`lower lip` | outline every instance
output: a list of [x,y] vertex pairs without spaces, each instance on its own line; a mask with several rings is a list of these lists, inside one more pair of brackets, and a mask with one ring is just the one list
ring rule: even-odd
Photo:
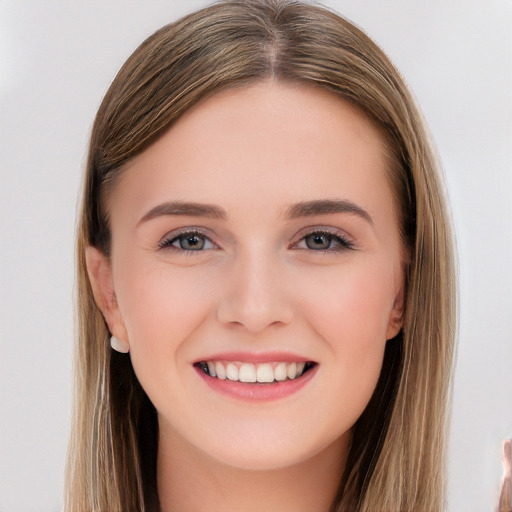
[[245,383],[237,381],[231,381],[228,379],[221,379],[209,376],[202,370],[196,367],[196,371],[203,380],[210,388],[219,393],[239,400],[250,401],[271,401],[285,398],[299,391],[310,382],[317,372],[318,365],[315,366],[302,375],[302,376],[292,380],[279,381],[272,383]]

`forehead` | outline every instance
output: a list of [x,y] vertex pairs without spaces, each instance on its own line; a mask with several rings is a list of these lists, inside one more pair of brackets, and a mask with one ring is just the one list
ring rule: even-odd
[[252,86],[224,91],[204,100],[189,110],[155,143],[127,164],[119,184],[112,197],[113,203],[131,190],[133,194],[130,200],[134,210],[139,210],[158,200],[191,200],[206,203],[219,202],[237,208],[249,206],[259,199],[281,206],[320,198],[352,196],[347,198],[369,203],[378,196],[389,195],[386,172],[386,160],[383,140],[377,128],[356,108],[333,94],[315,87],[267,81]]

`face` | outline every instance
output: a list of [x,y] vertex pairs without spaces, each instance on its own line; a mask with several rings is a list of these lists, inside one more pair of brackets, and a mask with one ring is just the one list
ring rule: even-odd
[[128,164],[109,200],[112,233],[111,260],[90,247],[86,257],[95,295],[113,334],[130,345],[130,356],[137,376],[158,412],[160,435],[231,466],[253,469],[281,468],[302,462],[322,452],[348,442],[351,428],[369,402],[379,377],[386,341],[397,334],[401,326],[403,295],[402,250],[381,137],[376,129],[353,107],[329,93],[306,87],[267,82],[214,95],[189,111],[153,145]]

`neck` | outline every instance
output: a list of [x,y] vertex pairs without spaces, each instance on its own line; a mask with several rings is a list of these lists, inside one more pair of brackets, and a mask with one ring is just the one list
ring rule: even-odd
[[226,465],[201,452],[181,438],[161,433],[159,443],[157,469],[158,491],[162,512],[195,512],[199,510],[206,510],[228,512],[262,512],[314,512],[330,510],[343,473],[348,447],[348,435],[337,440],[325,449],[308,459],[288,467],[269,470],[248,470]]

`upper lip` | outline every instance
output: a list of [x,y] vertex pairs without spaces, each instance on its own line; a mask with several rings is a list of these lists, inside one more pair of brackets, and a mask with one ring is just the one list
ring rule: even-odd
[[195,361],[197,363],[205,361],[245,362],[254,364],[276,362],[314,362],[313,360],[302,355],[287,351],[271,351],[259,353],[253,352],[232,351],[228,352],[224,352],[208,355]]

